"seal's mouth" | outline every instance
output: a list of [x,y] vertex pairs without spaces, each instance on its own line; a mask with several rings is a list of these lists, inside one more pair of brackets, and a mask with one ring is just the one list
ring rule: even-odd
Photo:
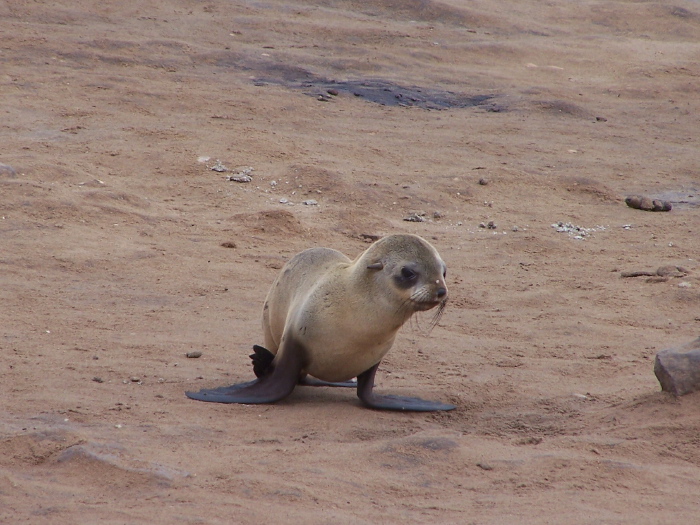
[[[447,303],[447,298],[443,298],[442,300],[422,300],[424,301],[411,300],[410,303],[414,313],[417,313],[430,310],[435,308],[434,312],[431,316],[427,333],[429,333],[439,322],[445,310]],[[412,317],[409,313],[408,317],[412,319],[416,319],[416,326],[421,327],[418,323],[418,316]]]
[[441,304],[444,301],[432,300],[424,300],[420,301],[412,300],[413,306],[416,311],[426,311],[431,309]]

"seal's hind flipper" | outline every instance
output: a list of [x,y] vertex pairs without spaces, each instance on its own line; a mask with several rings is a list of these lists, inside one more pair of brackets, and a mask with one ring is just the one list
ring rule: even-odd
[[446,411],[456,408],[454,405],[417,398],[389,395],[379,395],[372,392],[374,385],[374,378],[378,364],[357,376],[357,394],[360,400],[367,406],[374,409],[385,410],[408,411]]
[[253,346],[254,353],[249,356],[251,358],[254,372],[257,378],[260,378],[264,376],[268,370],[274,359],[275,355],[265,348],[258,345]]
[[285,343],[278,354],[279,359],[274,361],[267,367],[263,376],[253,381],[230,386],[211,389],[204,389],[197,392],[186,392],[187,398],[208,402],[248,404],[258,404],[273,403],[287,397],[293,390],[298,381],[303,365],[303,348],[293,341],[289,343]]

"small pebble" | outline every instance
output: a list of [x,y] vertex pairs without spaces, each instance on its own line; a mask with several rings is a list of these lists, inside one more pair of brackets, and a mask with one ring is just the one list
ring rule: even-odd
[[140,380],[140,378],[138,377],[131,377],[130,380],[132,382],[139,382]]
[[494,221],[489,221],[486,226],[487,226],[488,229],[497,229],[497,226]]
[[204,354],[200,351],[190,351],[192,352],[187,352],[186,355],[187,358],[198,358],[202,356]]
[[219,160],[217,160],[215,164],[210,168],[213,171],[220,172],[224,172],[228,171],[228,168]]
[[97,377],[93,377],[93,381],[98,383],[102,383],[105,381],[101,378],[96,376]]
[[227,180],[240,183],[248,183],[252,181],[252,177],[251,176],[246,174],[246,175],[235,176],[231,176],[227,177]]
[[328,88],[327,93],[333,96],[337,96],[339,95],[339,91],[335,89],[329,89]]
[[417,213],[412,213],[403,219],[404,221],[413,222],[425,222],[425,218],[421,215]]
[[308,200],[303,201],[303,204],[309,206],[314,206],[318,205],[318,202],[316,200],[312,199]]
[[489,180],[485,178],[480,178],[478,182],[479,185],[483,185],[484,186],[489,184]]
[[494,467],[487,463],[481,462],[476,465],[480,468],[484,470],[489,471],[493,470]]

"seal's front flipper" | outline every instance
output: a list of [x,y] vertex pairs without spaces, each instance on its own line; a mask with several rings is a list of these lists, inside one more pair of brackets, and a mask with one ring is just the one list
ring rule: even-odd
[[360,400],[367,406],[374,409],[385,410],[408,411],[446,411],[456,408],[454,405],[417,398],[389,395],[379,395],[372,392],[374,385],[374,377],[379,364],[372,367],[358,376],[357,381],[357,394]]
[[329,382],[317,379],[312,377],[307,376],[302,379],[299,382],[300,385],[309,386],[314,386],[345,387],[356,388],[358,384],[356,380],[351,380],[339,382]]
[[198,392],[186,392],[187,398],[208,402],[248,404],[258,404],[273,403],[287,397],[293,390],[298,381],[303,365],[303,357],[304,353],[302,347],[294,342],[283,345],[278,354],[279,359],[275,359],[266,368],[263,376],[250,382],[212,389],[204,389]]

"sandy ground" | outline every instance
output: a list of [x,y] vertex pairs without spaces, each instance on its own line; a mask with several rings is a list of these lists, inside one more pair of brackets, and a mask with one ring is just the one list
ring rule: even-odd
[[[700,512],[700,395],[675,399],[661,392],[652,371],[655,352],[700,336],[700,148],[700,4],[695,2],[567,1],[536,2],[341,0],[252,2],[157,0],[136,3],[19,0],[0,4],[0,384],[0,523],[412,523],[539,524],[694,523]],[[268,288],[284,261],[307,246],[329,246],[355,257],[371,238],[395,232],[414,232],[431,240],[448,264],[449,305],[439,325],[428,334],[429,313],[404,328],[378,373],[377,390],[442,400],[459,406],[448,414],[383,413],[362,408],[352,390],[299,388],[280,404],[261,406],[221,405],[188,401],[183,392],[252,379],[248,355],[254,343],[263,343],[259,315]],[[674,211],[660,214],[631,209],[622,200],[633,193],[673,200]],[[621,272],[651,270],[670,264],[689,271],[677,277],[621,277]],[[231,170],[252,165],[252,183],[235,183],[211,168],[217,160]],[[559,221],[584,228],[585,238],[551,227]],[[411,213],[424,214],[425,222],[404,222]]]

